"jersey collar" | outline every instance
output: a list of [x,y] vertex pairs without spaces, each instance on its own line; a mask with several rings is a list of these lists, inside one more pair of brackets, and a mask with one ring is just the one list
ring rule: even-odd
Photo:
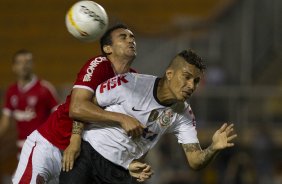
[[28,91],[30,89],[35,85],[38,80],[36,76],[34,75],[33,74],[31,81],[24,85],[25,86],[19,86],[21,85],[17,84],[19,91],[24,92]]

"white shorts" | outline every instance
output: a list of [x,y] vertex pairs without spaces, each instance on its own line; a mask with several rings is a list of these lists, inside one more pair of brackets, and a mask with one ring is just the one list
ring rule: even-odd
[[19,184],[17,183],[28,184],[42,184],[46,183],[51,184],[59,183],[59,176],[61,168],[61,162],[62,156],[60,150],[49,142],[36,130],[30,134],[27,138],[24,144],[20,157],[19,163],[14,176],[12,180],[13,184]]

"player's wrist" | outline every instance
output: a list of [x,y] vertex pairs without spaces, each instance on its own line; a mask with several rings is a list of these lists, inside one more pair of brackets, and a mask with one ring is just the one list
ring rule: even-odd
[[81,142],[81,137],[82,139],[81,135],[77,134],[72,134],[70,139],[70,143],[75,144],[80,144]]
[[113,122],[117,123],[122,126],[125,121],[125,117],[126,115],[119,113],[112,112],[113,114],[112,113],[113,117],[113,120],[112,118]]
[[72,135],[77,135],[81,136],[83,131],[84,126],[83,123],[75,121],[73,121],[72,131]]
[[211,153],[216,153],[220,150],[215,146],[217,145],[213,142],[208,148],[209,149]]

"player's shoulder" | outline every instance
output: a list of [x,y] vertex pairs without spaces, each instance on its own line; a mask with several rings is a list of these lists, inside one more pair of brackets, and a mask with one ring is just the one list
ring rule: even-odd
[[140,86],[149,85],[150,87],[150,84],[155,82],[155,79],[158,77],[151,75],[143,74],[128,72],[128,73],[117,75],[116,78],[121,78],[121,77],[125,79],[125,80],[129,82],[126,82],[126,85],[128,85],[132,86],[132,83],[136,84],[133,86]]
[[18,88],[18,86],[16,82],[15,82],[11,83],[11,84],[7,86],[6,91],[7,95],[8,94],[14,93],[19,90],[17,90]]
[[95,68],[99,66],[111,65],[110,61],[107,58],[107,57],[100,55],[98,56],[93,57],[89,59],[88,59],[84,66],[84,67],[88,67]]
[[46,88],[45,89],[50,91],[52,94],[56,94],[56,89],[52,83],[44,79],[39,79],[38,82],[42,88]]
[[38,81],[41,86],[48,88],[54,88],[53,84],[50,82],[44,79],[39,79]]
[[131,82],[126,85],[135,90],[133,91],[136,93],[142,93],[148,91],[149,91],[154,88],[155,82],[157,78],[156,76],[144,74],[132,73],[128,73],[126,79]]
[[146,81],[149,80],[149,81],[157,78],[157,76],[145,74],[133,73],[129,73],[126,75],[130,75],[134,78],[136,79],[134,80],[142,80]]
[[12,82],[14,83],[9,84],[7,88],[7,90],[9,90],[17,88],[17,82]]
[[189,103],[185,101],[183,104],[184,105],[183,108],[182,113],[181,110],[179,114],[185,118],[192,119],[194,118],[194,114],[191,106],[190,103]]
[[106,57],[102,56],[95,56],[97,57],[90,58],[83,66],[80,71],[78,75],[83,76],[83,81],[91,81],[93,75],[97,75],[102,76],[100,75],[105,75],[108,77],[107,73],[113,73],[111,72],[112,68],[111,63]]

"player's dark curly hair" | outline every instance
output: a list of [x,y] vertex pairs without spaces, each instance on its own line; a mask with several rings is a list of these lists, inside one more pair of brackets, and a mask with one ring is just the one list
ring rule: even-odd
[[103,55],[105,56],[108,55],[104,52],[103,47],[106,45],[112,45],[112,40],[111,33],[117,29],[123,28],[124,29],[128,29],[128,28],[125,24],[119,23],[115,25],[108,29],[101,38],[100,41],[100,48]]
[[191,49],[187,50],[184,50],[182,51],[177,55],[183,58],[190,64],[194,65],[202,71],[204,71],[206,69],[206,65],[204,63],[203,59],[199,56]]

